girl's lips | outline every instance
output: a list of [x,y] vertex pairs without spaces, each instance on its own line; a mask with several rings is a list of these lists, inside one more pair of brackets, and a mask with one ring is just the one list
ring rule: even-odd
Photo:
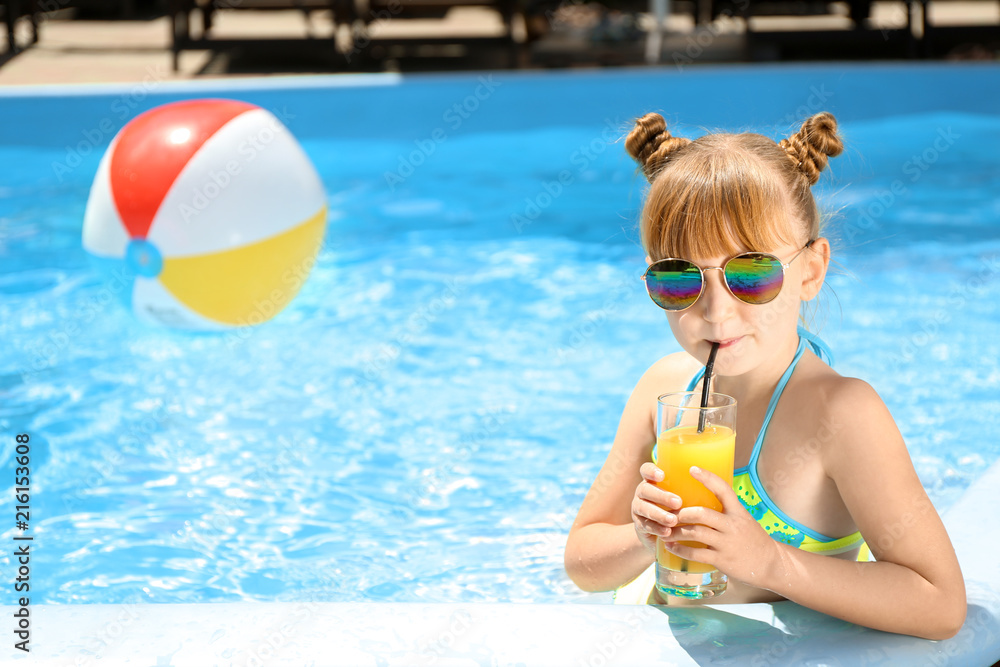
[[724,349],[733,345],[740,341],[742,339],[742,335],[741,337],[734,338],[717,341],[708,341],[711,343],[719,342],[719,349]]

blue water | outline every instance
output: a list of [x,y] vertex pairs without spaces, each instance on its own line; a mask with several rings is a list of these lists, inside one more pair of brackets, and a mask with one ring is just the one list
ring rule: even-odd
[[[610,127],[647,109],[641,95],[622,99],[615,113],[589,114],[565,106],[566,123],[541,125],[525,111],[523,126],[486,108],[435,146],[401,181],[388,178],[444,120],[434,86],[472,86],[446,79],[419,80],[400,91],[433,107],[412,128],[352,137],[332,128],[328,137],[304,120],[299,132],[329,191],[330,223],[318,264],[293,306],[262,327],[217,335],[184,334],[142,326],[109,295],[108,279],[91,268],[79,242],[89,186],[107,139],[64,172],[72,140],[5,141],[0,158],[0,490],[12,496],[14,433],[31,435],[32,602],[194,602],[248,600],[570,601],[590,598],[575,590],[561,569],[565,534],[611,443],[623,405],[638,377],[656,358],[679,349],[638,279],[644,267],[635,224],[643,186]],[[835,350],[839,372],[864,378],[881,393],[907,440],[919,475],[939,509],[945,509],[1000,453],[1000,214],[1000,110],[958,101],[952,109],[900,104],[904,113],[887,114],[840,89],[832,103],[848,147],[815,189],[828,212],[837,263],[812,324]],[[542,99],[537,77],[508,76],[505,105],[529,95],[539,108],[559,108],[560,93],[584,84],[606,105],[614,77],[549,74]],[[309,113],[306,92],[254,92],[257,103]],[[74,138],[100,120],[99,102],[70,96],[58,103],[80,106],[79,128],[54,132]],[[3,103],[45,118],[48,100],[29,96]],[[779,136],[772,125],[748,125],[727,97],[731,125]],[[701,116],[679,114],[679,134],[698,135]],[[772,124],[795,112],[800,101],[772,112]],[[346,88],[337,92],[344,104],[366,92]],[[779,87],[785,73],[767,73]]]

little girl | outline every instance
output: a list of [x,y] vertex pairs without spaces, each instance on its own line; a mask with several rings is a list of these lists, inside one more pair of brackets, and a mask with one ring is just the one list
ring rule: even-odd
[[[712,565],[730,578],[726,593],[711,603],[747,603],[788,599],[815,610],[871,628],[933,639],[949,638],[958,632],[966,615],[965,585],[952,545],[912,466],[904,441],[883,401],[865,381],[841,376],[818,356],[826,346],[797,326],[801,305],[819,294],[830,260],[830,243],[820,235],[818,210],[811,191],[828,159],[843,151],[833,115],[821,112],[805,121],[798,133],[777,143],[759,134],[710,134],[694,140],[671,136],[661,115],[651,113],[638,120],[625,145],[651,183],[641,218],[641,238],[650,265],[669,258],[671,270],[685,266],[691,289],[663,288],[647,280],[650,296],[666,313],[669,326],[683,350],[660,359],[643,374],[626,405],[609,455],[583,502],[568,538],[564,564],[571,579],[585,591],[604,591],[645,582],[639,600],[672,605],[698,603],[660,594],[644,574],[654,560],[657,537],[677,556]],[[664,474],[651,462],[658,395],[702,388],[701,372],[714,343],[719,343],[712,390],[737,399],[734,485],[695,467],[690,473],[720,500],[723,512],[697,506],[681,509],[682,499],[655,486]],[[763,261],[770,273],[767,284],[741,283],[738,268],[750,260]],[[858,552],[866,541],[875,561],[857,562]],[[705,548],[683,546],[682,541],[704,542]]]

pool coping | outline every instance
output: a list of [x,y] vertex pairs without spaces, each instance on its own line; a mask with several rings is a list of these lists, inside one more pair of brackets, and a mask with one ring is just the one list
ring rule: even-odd
[[[0,86],[0,98],[97,96],[127,94],[145,86],[152,93],[159,91],[166,94],[196,94],[209,92],[267,91],[394,86],[406,81],[451,80],[474,80],[483,75],[499,73],[495,70],[484,69],[440,72],[431,71],[402,73],[398,72],[270,75],[184,80],[167,80],[95,83],[60,83],[14,84]],[[587,68],[564,70],[504,70],[499,74],[510,79],[593,78],[609,78],[640,75],[689,77],[707,74],[716,75],[752,72],[769,73],[865,71],[874,67],[886,73],[916,71],[946,73],[964,69],[996,72],[1000,67],[1000,63],[992,61],[934,61],[886,60],[873,63],[850,60],[819,62],[723,63],[705,63],[685,73],[673,67],[623,66],[612,70]]]
[[[866,629],[790,603],[705,606],[699,609],[580,604],[323,603],[319,602],[263,603],[30,605],[31,654],[6,646],[2,654],[38,665],[140,664],[145,665],[523,665],[588,667],[650,663],[680,665],[716,664],[765,665],[803,663],[833,665],[990,665],[1000,657],[1000,568],[991,549],[1000,542],[1000,522],[982,522],[982,509],[1000,503],[1000,461],[975,482],[944,517],[968,582],[969,613],[963,629],[951,640],[930,641]],[[1,615],[10,620],[17,607],[5,606]]]

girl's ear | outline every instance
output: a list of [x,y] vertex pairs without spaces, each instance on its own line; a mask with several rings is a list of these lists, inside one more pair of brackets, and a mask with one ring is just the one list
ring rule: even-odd
[[828,239],[820,236],[809,249],[804,252],[801,258],[803,262],[803,278],[801,292],[801,300],[808,301],[813,299],[820,293],[830,261],[830,245]]

